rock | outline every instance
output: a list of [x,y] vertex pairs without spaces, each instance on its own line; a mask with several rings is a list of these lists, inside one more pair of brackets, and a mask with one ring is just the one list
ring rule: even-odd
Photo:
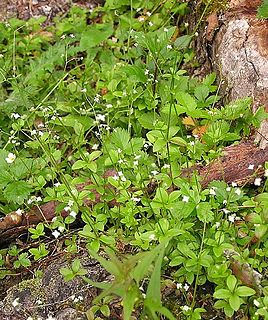
[[[0,303],[0,320],[26,320],[31,316],[33,319],[44,320],[51,318],[58,320],[86,320],[85,311],[90,308],[92,301],[98,294],[98,289],[88,285],[81,277],[77,277],[66,283],[59,271],[63,267],[68,267],[70,264],[65,256],[52,262],[45,270],[41,278],[39,279],[25,280],[9,289],[5,298]],[[108,279],[107,273],[96,260],[92,259],[89,256],[85,255],[80,258],[82,267],[87,270],[87,276],[94,281],[102,281]]]

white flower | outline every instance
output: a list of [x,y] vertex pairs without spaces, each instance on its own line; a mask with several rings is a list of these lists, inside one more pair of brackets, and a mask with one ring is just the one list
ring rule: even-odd
[[123,151],[119,148],[118,147],[117,151],[120,155],[122,152]]
[[41,202],[42,200],[41,196],[38,196],[38,198],[37,196],[35,200],[38,202]]
[[52,233],[52,234],[56,239],[60,236],[60,232],[56,230],[55,229]]
[[188,290],[190,287],[186,282],[185,285],[183,287],[185,291],[189,291]]
[[237,214],[233,214],[229,216],[228,219],[229,221],[233,223],[235,221],[236,215]]
[[264,175],[266,177],[268,177],[268,169],[266,169]]
[[149,26],[152,27],[153,25],[153,24],[150,20],[149,22]]
[[105,119],[105,115],[99,114],[96,115],[96,120],[99,121],[103,121],[104,123]]
[[157,170],[153,170],[152,172],[151,170],[151,174],[155,176],[156,174],[157,176],[158,172]]
[[233,182],[231,183],[232,187],[236,187],[237,185],[237,183]]
[[17,119],[21,117],[20,114],[16,113],[12,113],[11,116],[11,118]]
[[168,32],[169,31],[168,28],[164,28],[164,32]]
[[17,215],[21,216],[24,212],[23,210],[19,209],[17,209],[16,212]]
[[106,107],[108,109],[112,108],[114,106],[111,104],[107,104]]
[[230,192],[231,190],[230,186],[229,188],[228,186],[226,189],[227,192]]
[[86,93],[87,91],[87,89],[86,88],[82,88],[81,91],[82,93]]
[[216,195],[215,188],[211,188],[209,191],[211,196],[212,195],[215,196]]
[[195,144],[195,141],[191,141],[190,144],[192,146],[196,145]]
[[61,234],[65,229],[63,226],[59,226],[58,229],[58,230]]
[[224,208],[221,210],[226,214],[230,213],[230,211]]
[[71,207],[73,206],[74,202],[73,200],[69,200],[68,202],[68,206]]
[[227,200],[223,200],[223,205],[226,205],[227,204]]
[[119,178],[119,176],[118,175],[114,175],[113,178],[114,180],[118,180]]
[[169,46],[168,44],[166,48],[168,49],[172,49],[172,45],[169,44]]
[[196,31],[194,35],[197,37],[198,37],[199,33],[198,35],[198,31],[197,33]]
[[14,162],[16,158],[16,155],[12,153],[9,153],[7,157],[6,159],[5,157],[6,162],[10,164]]
[[26,320],[34,320],[30,315]]
[[53,217],[51,221],[54,222],[58,221],[57,220],[57,217]]
[[146,19],[142,16],[139,16],[138,18],[139,22],[142,22]]
[[186,305],[185,305],[181,307],[183,311],[187,312],[188,311],[192,309]]
[[19,304],[20,304],[19,299],[20,298],[17,298],[13,300],[12,305],[15,309]]
[[183,285],[182,287],[182,283],[177,283],[177,285],[176,286],[178,290],[182,289]]
[[235,191],[235,193],[239,196],[241,193],[241,191],[238,187]]
[[220,222],[216,222],[215,225],[216,228],[218,229],[220,226]]
[[253,170],[254,168],[254,164],[250,164],[248,167],[249,170]]
[[121,176],[120,178],[122,182],[124,182],[128,180],[124,177],[126,176]]
[[139,202],[141,199],[137,197],[132,197],[131,199],[136,202]]
[[260,302],[255,299],[254,298],[253,302],[256,307],[259,307],[260,306]]
[[134,166],[138,166],[139,163],[136,159],[133,163]]
[[165,169],[171,168],[170,167],[170,165],[168,164],[164,164],[162,168]]
[[70,206],[66,206],[65,208],[64,206],[64,211],[66,211],[67,212],[71,210]]
[[69,38],[75,38],[75,35],[71,33],[69,36],[71,37]]
[[189,203],[189,197],[184,195],[182,201],[187,203],[188,201]]
[[118,171],[118,175],[119,177],[123,176],[123,172],[122,171]]
[[56,182],[54,185],[56,187],[58,187],[62,184],[60,182]]
[[148,75],[149,74],[149,70],[147,68],[144,73],[146,74],[144,75]]
[[92,146],[92,150],[97,150],[99,146],[99,144],[95,144]]
[[256,178],[254,182],[254,185],[258,186],[262,185],[261,184],[262,179],[260,178]]
[[72,211],[68,214],[74,218],[76,218],[77,214],[75,211]]
[[151,12],[147,11],[146,14],[149,18],[151,16]]
[[189,26],[189,23],[185,22],[187,23],[184,23],[184,26],[187,27]]

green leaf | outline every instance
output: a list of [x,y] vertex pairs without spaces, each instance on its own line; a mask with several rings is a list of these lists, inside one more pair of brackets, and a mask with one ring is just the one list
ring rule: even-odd
[[107,39],[113,34],[113,25],[111,24],[95,24],[91,26],[88,26],[87,30],[83,32],[81,37],[80,46],[81,50],[87,50],[93,47],[97,46],[103,41]]
[[263,0],[262,5],[258,7],[257,12],[257,17],[260,19],[268,19],[268,0]]
[[227,279],[227,286],[230,291],[233,292],[236,286],[237,282],[237,280],[235,276],[233,275],[229,275]]
[[30,195],[31,189],[30,185],[25,181],[17,181],[9,184],[8,184],[3,193],[7,200],[7,201],[12,202],[19,204],[22,204],[28,197]]
[[185,49],[188,47],[192,39],[192,36],[188,35],[184,35],[182,36],[177,38],[175,42],[174,41],[174,46],[178,49],[180,50]]
[[238,296],[243,297],[254,295],[256,292],[255,290],[246,286],[242,286],[238,287],[235,291],[235,292]]
[[72,170],[77,170],[82,168],[86,168],[88,163],[86,161],[82,160],[79,160],[75,162],[72,166]]
[[205,222],[212,222],[214,219],[214,215],[212,211],[211,210],[211,205],[207,202],[201,202],[196,206],[197,216],[200,221]]
[[241,303],[241,300],[239,296],[235,294],[232,294],[229,299],[229,301],[230,305],[233,310],[238,311],[240,307]]
[[213,295],[214,298],[218,299],[222,299],[226,300],[229,299],[229,298],[231,294],[229,290],[225,289],[219,289],[215,291]]

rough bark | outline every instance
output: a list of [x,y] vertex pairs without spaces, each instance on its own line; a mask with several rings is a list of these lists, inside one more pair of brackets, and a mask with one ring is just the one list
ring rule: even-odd
[[[229,6],[225,13],[218,18],[214,13],[208,18],[208,22],[206,40],[211,48],[210,57],[214,68],[225,83],[222,88],[221,93],[225,96],[225,100],[229,101],[248,96],[253,97],[253,109],[255,112],[258,107],[264,106],[268,112],[268,21],[257,19],[257,8],[261,4],[262,0],[230,0]],[[268,139],[268,121],[264,120],[256,135],[256,141],[260,143],[260,148],[266,148]]]

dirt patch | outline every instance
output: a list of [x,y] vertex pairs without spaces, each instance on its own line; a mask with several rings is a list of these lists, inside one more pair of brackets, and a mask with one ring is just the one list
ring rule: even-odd
[[46,16],[47,18],[45,25],[49,24],[56,15],[62,15],[68,11],[72,5],[76,5],[84,8],[91,9],[95,7],[104,3],[104,0],[41,0],[1,0],[0,7],[0,20],[4,21],[12,17],[27,20],[31,18],[36,18],[42,16]]

